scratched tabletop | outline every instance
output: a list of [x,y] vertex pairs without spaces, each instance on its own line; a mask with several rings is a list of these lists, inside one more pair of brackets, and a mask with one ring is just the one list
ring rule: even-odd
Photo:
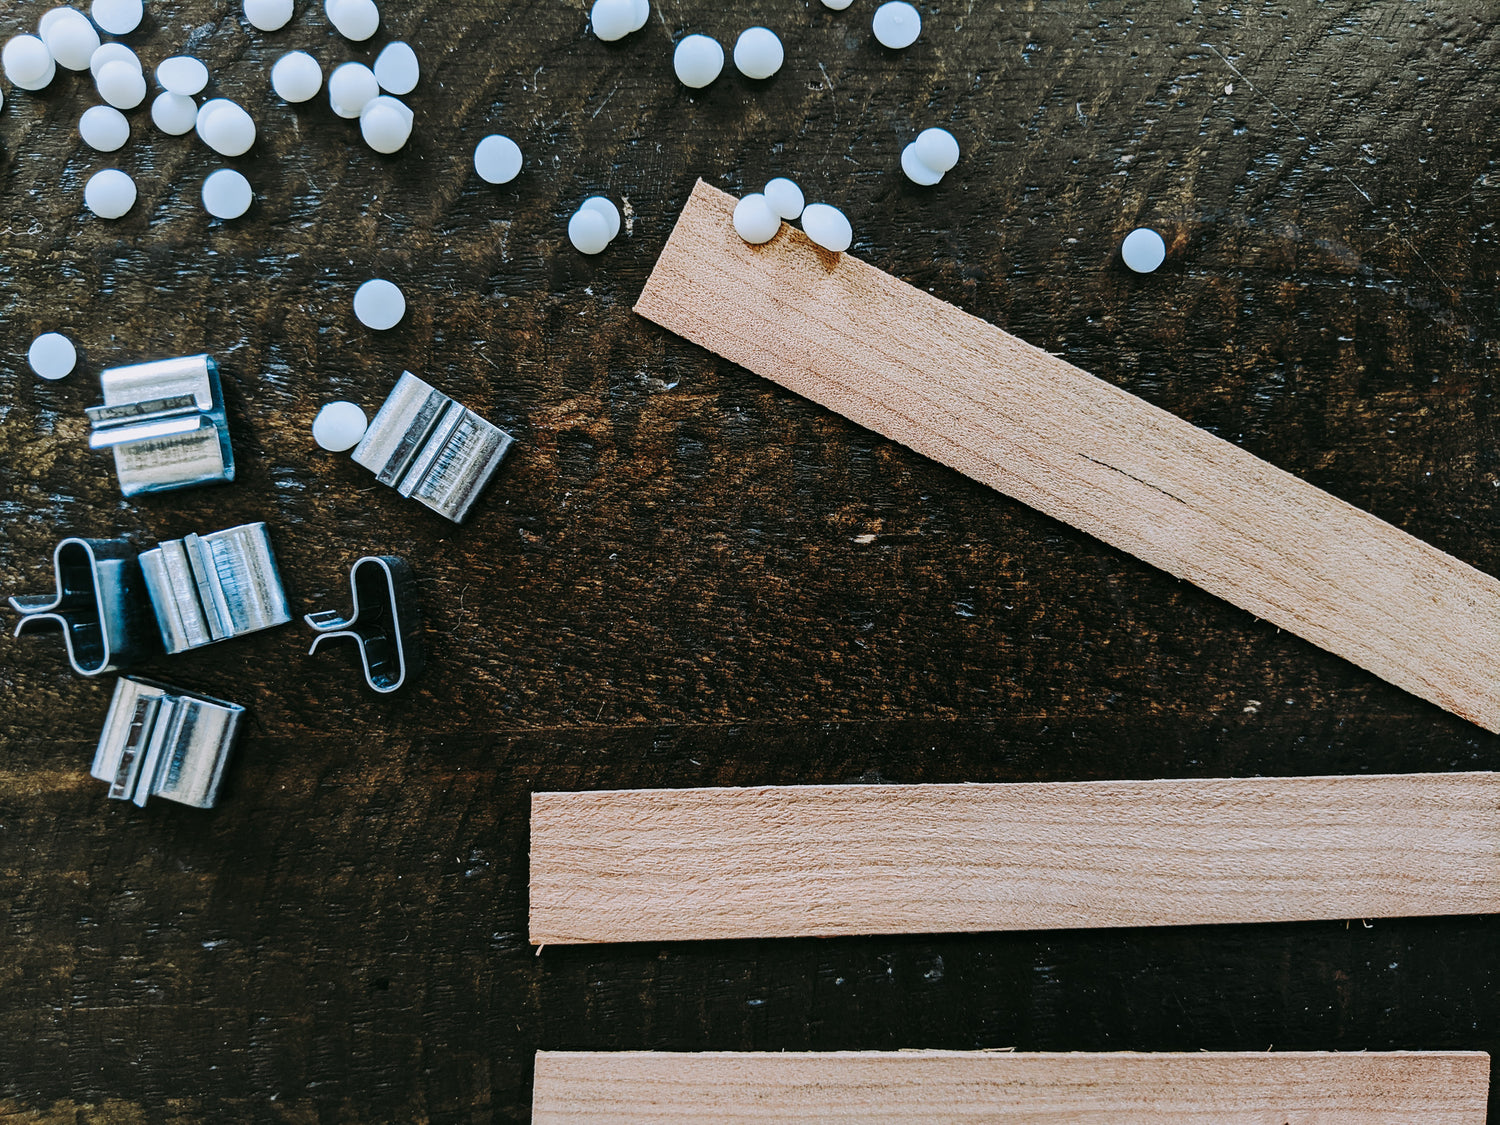
[[[131,142],[111,155],[81,145],[75,122],[97,98],[87,76],[64,71],[39,95],[5,87],[0,119],[0,594],[48,592],[53,544],[66,534],[157,542],[263,519],[269,526],[296,623],[141,666],[141,674],[245,704],[251,715],[216,810],[110,801],[88,771],[113,681],[73,675],[53,634],[0,641],[0,1122],[525,1122],[535,1049],[1500,1049],[1496,918],[532,949],[527,940],[527,812],[533,790],[775,783],[1020,781],[1500,769],[1500,740],[1198,590],[822,410],[644,321],[630,311],[696,177],[739,194],[783,174],[850,215],[857,255],[1207,429],[1489,572],[1500,571],[1500,303],[1500,11],[1469,2],[924,3],[921,39],[901,53],[873,41],[870,0],[836,13],[808,0],[656,1],[646,28],[612,44],[594,39],[579,0],[387,2],[374,40],[348,43],[307,0],[284,30],[255,32],[230,0],[148,0],[145,23],[126,39],[148,66],[182,51],[208,62],[214,92],[243,102],[260,130],[248,155],[228,161],[130,111]],[[205,351],[221,364],[239,473],[234,483],[123,500],[108,456],[89,452],[86,415],[105,367]],[[309,438],[320,405],[348,398],[373,413],[408,369],[516,436],[514,452],[464,526],[453,525]],[[347,648],[310,655],[302,613],[349,608],[348,567],[363,554],[401,555],[416,571],[429,667],[395,697],[368,691]],[[307,49],[328,69],[400,37],[422,60],[411,144],[380,157],[320,97],[294,108],[272,95],[268,68],[283,51]],[[672,77],[672,43],[691,31],[728,43],[756,22],[782,35],[786,64],[767,82],[727,73],[699,92]],[[898,173],[901,147],[933,124],[954,132],[964,156],[938,187],[917,188]],[[625,214],[619,238],[592,259],[568,246],[567,217],[590,194],[607,194]],[[203,176],[225,163],[246,173],[257,199],[241,220],[210,220],[198,199]],[[407,317],[383,334],[354,320],[352,292],[371,276],[403,287]],[[135,177],[139,201],[114,223],[84,210],[83,183],[111,165]],[[77,341],[79,369],[56,384],[31,375],[26,346],[51,329]],[[500,188],[474,174],[474,144],[496,131],[519,142],[525,170]],[[1137,224],[1163,232],[1169,257],[1154,275],[1129,273],[1117,246]],[[14,0],[0,8],[0,36],[33,29],[44,5]]]

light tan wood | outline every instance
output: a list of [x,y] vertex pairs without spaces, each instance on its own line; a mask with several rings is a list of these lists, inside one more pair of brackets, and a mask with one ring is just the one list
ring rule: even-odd
[[536,1061],[532,1125],[683,1125],[687,1123],[841,1123],[869,1125],[969,1125],[1005,1121],[1041,1125],[1485,1125],[1490,1056],[1479,1052],[1142,1054],[1039,1054],[923,1051],[888,1053],[765,1053],[539,1052]]
[[533,944],[1234,923],[1500,912],[1500,773],[1449,774],[1063,783],[771,787],[537,793],[532,796],[530,926]]
[[733,198],[699,181],[655,267],[635,311],[735,363],[1184,579],[1492,731],[1500,730],[1500,694],[1493,663],[1500,646],[1500,581],[1155,406],[846,254],[831,256],[790,226],[761,247],[745,244],[732,229]]

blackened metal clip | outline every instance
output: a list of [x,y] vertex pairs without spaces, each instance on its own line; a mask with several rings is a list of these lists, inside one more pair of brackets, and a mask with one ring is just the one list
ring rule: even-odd
[[142,679],[123,677],[119,678],[91,768],[93,777],[110,783],[109,797],[144,805],[153,794],[200,809],[214,806],[227,760],[246,708],[239,705]]
[[166,651],[172,654],[290,622],[291,616],[265,524],[257,522],[203,535],[190,534],[179,540],[167,541],[138,557]]
[[308,654],[315,653],[323,642],[345,637],[356,641],[368,685],[379,693],[395,692],[423,666],[413,572],[402,559],[392,556],[368,556],[358,559],[349,575],[354,609],[347,618],[335,611],[306,614],[305,620],[317,633]]
[[146,591],[133,546],[125,539],[106,540],[69,537],[57,543],[53,556],[56,591],[54,595],[22,595],[9,598],[10,605],[22,615],[15,628],[15,636],[60,627],[70,666],[81,675],[90,676],[119,669],[147,654],[152,647]]

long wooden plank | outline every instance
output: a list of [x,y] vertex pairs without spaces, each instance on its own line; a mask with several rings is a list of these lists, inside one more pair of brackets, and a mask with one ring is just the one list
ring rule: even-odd
[[1064,783],[767,787],[537,793],[532,796],[530,935],[534,944],[1235,923],[1500,912],[1500,773],[1448,774]]
[[1182,578],[1492,731],[1500,731],[1500,688],[1493,657],[1500,649],[1500,581],[1155,406],[846,254],[830,256],[789,226],[767,245],[749,246],[732,229],[733,198],[698,182],[641,296],[635,311],[735,363]]
[[868,1125],[959,1125],[1014,1122],[1030,1125],[1452,1125],[1484,1125],[1489,1081],[1489,1056],[1479,1052],[1142,1054],[1041,1054],[921,1051],[890,1053],[765,1053],[539,1052],[536,1061],[532,1125],[683,1125],[687,1123],[842,1123]]

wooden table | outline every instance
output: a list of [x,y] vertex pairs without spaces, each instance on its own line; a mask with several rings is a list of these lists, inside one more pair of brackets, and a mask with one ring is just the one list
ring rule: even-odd
[[[157,540],[267,520],[296,613],[347,606],[349,564],[366,552],[403,555],[418,572],[430,661],[415,688],[392,699],[366,691],[347,651],[303,655],[312,635],[301,623],[144,666],[142,673],[234,699],[254,711],[218,810],[112,804],[86,771],[111,684],[72,675],[56,638],[4,641],[0,661],[0,1121],[525,1121],[534,1049],[1500,1049],[1495,919],[531,949],[526,936],[527,796],[537,789],[812,782],[1061,780],[1500,768],[1500,740],[1217,600],[839,419],[646,323],[629,311],[696,176],[739,194],[786,174],[854,220],[855,253],[1492,572],[1499,568],[1500,422],[1490,404],[1500,347],[1500,172],[1493,155],[1497,19],[1475,4],[1377,5],[1299,0],[1252,11],[1185,3],[924,5],[923,37],[905,53],[882,50],[869,35],[870,0],[837,14],[817,4],[656,5],[646,30],[610,45],[590,36],[581,4],[391,3],[370,45],[338,39],[315,3],[277,34],[250,31],[231,2],[156,2],[131,42],[147,63],[190,49],[258,121],[260,142],[241,160],[258,202],[239,222],[209,221],[197,196],[215,155],[132,112],[132,143],[113,156],[81,148],[73,124],[95,97],[86,76],[63,73],[41,96],[6,89],[0,134],[0,591],[46,591],[53,543],[66,534]],[[204,350],[224,367],[239,474],[233,485],[123,501],[85,426],[101,367]],[[517,450],[465,527],[449,524],[308,439],[320,404],[347,397],[373,411],[408,368],[517,435]],[[268,66],[285,49],[368,61],[389,36],[410,40],[423,62],[414,141],[394,158],[373,155],[322,100],[292,109],[269,93]],[[783,34],[788,63],[762,84],[731,74],[692,94],[671,76],[671,40],[693,30],[731,41],[754,21]],[[965,157],[938,188],[915,188],[897,172],[902,145],[937,123],[959,136]],[[621,237],[596,259],[567,246],[566,218],[593,192],[626,210]],[[352,290],[372,275],[398,281],[410,310],[396,330],[374,334],[352,318]],[[83,182],[107,165],[135,175],[141,199],[114,224],[83,212]],[[79,343],[80,370],[56,385],[32,377],[23,354],[33,335],[56,328]],[[511,134],[528,163],[510,186],[479,182],[469,158],[487,132]],[[1140,223],[1165,233],[1169,260],[1149,277],[1125,271],[1116,247]],[[32,28],[41,4],[0,12],[0,34]]]

